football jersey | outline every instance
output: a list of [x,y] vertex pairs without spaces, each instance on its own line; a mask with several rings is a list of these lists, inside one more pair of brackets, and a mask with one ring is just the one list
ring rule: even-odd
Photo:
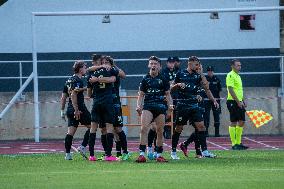
[[170,69],[166,67],[166,68],[163,69],[162,72],[161,72],[165,79],[169,82],[173,81],[175,79],[176,73],[177,73],[175,69],[171,70]]
[[105,68],[101,68],[93,72],[89,72],[87,79],[88,83],[88,88],[92,88],[92,92],[93,102],[94,103],[100,104],[113,103],[113,98],[112,93],[114,84],[112,83],[98,83],[100,82],[91,83],[90,84],[89,79],[94,76],[95,77],[99,77],[97,78],[116,76],[118,75],[118,70],[111,68],[109,71]]
[[242,80],[240,76],[240,75],[233,71],[232,71],[228,73],[226,77],[226,83],[228,94],[227,100],[234,100],[230,93],[228,89],[228,87],[232,87],[239,101],[242,101],[243,99],[243,93]]
[[190,73],[185,69],[186,70],[181,70],[181,71],[177,73],[175,78],[174,83],[183,83],[185,84],[185,88],[180,88],[176,89],[179,91],[179,103],[195,103],[197,102],[197,98],[196,97],[198,94],[198,90],[200,89],[201,85],[201,75],[195,72]]
[[[84,88],[84,83],[83,79],[78,77],[77,75],[74,75],[68,79],[65,84],[64,91],[65,92],[67,92],[68,96],[70,96],[73,90],[76,89]],[[84,106],[84,92],[83,90],[77,93],[77,101],[78,107],[80,107]],[[72,105],[71,97],[70,99],[69,97],[69,101],[68,105]]]
[[145,92],[144,105],[147,104],[149,105],[154,104],[165,104],[165,92],[169,90],[170,89],[170,85],[168,81],[160,74],[158,76],[154,77],[153,78],[150,74],[146,74],[148,75],[144,76],[140,84],[139,90]]

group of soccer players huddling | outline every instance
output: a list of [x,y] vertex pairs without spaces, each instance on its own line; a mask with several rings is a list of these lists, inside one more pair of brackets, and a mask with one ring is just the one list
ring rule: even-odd
[[[128,160],[129,154],[127,148],[127,141],[126,136],[122,128],[123,125],[122,120],[122,113],[119,92],[120,78],[125,78],[125,74],[124,71],[117,67],[111,57],[98,55],[94,54],[92,57],[92,62],[93,66],[87,68],[85,62],[81,61],[76,61],[74,65],[73,64],[74,75],[69,78],[65,84],[61,102],[61,110],[64,110],[64,105],[68,96],[69,98],[66,114],[68,119],[68,131],[65,140],[65,144],[66,154],[65,159],[69,160],[73,159],[70,153],[73,137],[79,124],[84,125],[89,128],[86,132],[82,143],[77,150],[86,158],[86,146],[89,145],[89,161],[96,161],[97,159],[94,153],[94,149],[97,129],[100,128],[101,132],[101,142],[105,153],[102,159],[108,161]],[[93,99],[91,114],[87,109],[84,102],[84,91],[87,91],[87,96]],[[114,138],[116,142],[117,154],[120,158],[112,155],[113,142]],[[84,85],[83,76],[87,73],[87,87]],[[62,117],[65,117],[65,111],[61,112]]]
[[[142,78],[139,88],[136,110],[141,117],[141,122],[140,143],[139,147],[140,153],[135,162],[141,163],[146,162],[146,156],[150,160],[154,159],[158,162],[168,162],[162,155],[164,139],[163,133],[166,120],[173,114],[174,124],[174,131],[172,137],[172,147],[171,158],[177,160],[179,158],[176,152],[183,126],[188,122],[194,126],[195,130],[187,140],[178,146],[187,157],[187,147],[191,142],[195,142],[196,156],[198,158],[206,157],[213,158],[217,156],[207,150],[206,131],[203,120],[203,110],[199,103],[204,99],[201,97],[202,90],[218,109],[219,105],[209,89],[208,83],[203,73],[203,69],[198,58],[194,56],[189,57],[187,68],[183,70],[179,69],[180,62],[178,57],[169,57],[168,62],[172,63],[162,70],[161,60],[155,56],[150,56],[148,63],[149,73]],[[77,129],[78,125],[84,125],[88,128],[84,136],[82,143],[77,149],[80,154],[90,161],[94,161],[98,160],[94,152],[97,129],[100,128],[101,132],[101,141],[104,151],[102,160],[111,161],[128,160],[130,156],[127,147],[127,139],[123,130],[122,113],[119,91],[120,84],[120,80],[126,77],[125,72],[116,65],[111,57],[94,54],[92,57],[92,62],[93,66],[87,68],[85,62],[77,60],[73,66],[74,75],[67,80],[65,84],[61,99],[61,117],[64,119],[66,114],[68,120],[68,131],[65,138],[66,160],[72,160],[71,150],[73,137]],[[87,97],[93,99],[93,103],[91,113],[87,109],[84,102],[84,92],[87,91]],[[115,139],[117,155],[113,157],[112,150]],[[87,145],[89,145],[89,150],[90,156],[86,157]],[[67,99],[69,99],[67,110],[65,114],[65,105]],[[87,79],[87,87],[84,83],[85,74]]]

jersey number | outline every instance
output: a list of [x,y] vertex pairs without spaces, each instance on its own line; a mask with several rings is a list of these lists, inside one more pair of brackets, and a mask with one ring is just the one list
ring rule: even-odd
[[[99,83],[99,88],[105,88],[105,83]],[[104,75],[100,75],[99,78],[102,78],[103,76]]]

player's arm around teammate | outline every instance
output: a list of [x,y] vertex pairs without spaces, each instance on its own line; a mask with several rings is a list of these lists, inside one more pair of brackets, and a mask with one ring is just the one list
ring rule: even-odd
[[[112,69],[108,70],[104,67],[95,71],[89,80],[89,82],[92,87],[93,96],[92,119],[92,127],[95,131],[99,124],[104,123],[106,130],[106,144],[105,146],[106,156],[103,158],[107,161],[117,161],[118,159],[111,154],[113,145],[113,137],[114,137],[113,133],[114,111],[112,92],[113,84],[116,80],[117,72]],[[94,132],[94,135],[90,136],[90,140],[89,144],[90,148],[90,156],[89,161],[95,161],[96,159],[94,155],[94,145],[96,136]],[[105,63],[111,61],[111,58],[107,56],[103,56],[101,59],[102,64],[107,64]],[[104,133],[101,134],[104,135]]]

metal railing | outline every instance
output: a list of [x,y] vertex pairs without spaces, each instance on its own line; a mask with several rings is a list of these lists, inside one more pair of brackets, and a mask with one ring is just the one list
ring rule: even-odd
[[[284,56],[242,56],[236,57],[201,57],[198,59],[203,60],[218,60],[245,59],[279,59],[280,68],[281,70],[277,72],[241,72],[240,75],[265,75],[284,74],[284,69],[282,69],[284,61]],[[20,85],[21,87],[22,85],[23,79],[27,79],[29,77],[27,76],[22,76],[22,64],[25,63],[33,63],[33,61],[0,61],[0,64],[5,63],[18,63],[19,65],[19,76],[4,77],[0,77],[0,81],[2,79],[19,79]],[[36,62],[41,63],[72,63],[76,61],[77,60],[39,60]],[[115,59],[116,62],[127,62],[144,61],[148,61],[148,58],[141,58],[139,59]],[[67,78],[71,76],[69,75],[60,75],[58,76],[38,76],[39,79],[52,79]],[[128,74],[127,77],[142,77],[145,75],[143,74]],[[218,75],[225,75],[228,73],[216,72],[213,74]],[[189,58],[180,58],[180,60],[186,61]],[[168,59],[166,58],[161,58],[162,61],[166,61]],[[82,60],[86,62],[91,62],[91,60],[87,59],[88,60]],[[284,79],[283,82],[282,84],[284,84]]]
[[[147,10],[125,11],[88,11],[66,12],[32,12],[31,15],[32,40],[32,49],[33,67],[33,71],[32,75],[34,83],[34,106],[35,116],[34,120],[35,124],[34,126],[35,130],[35,142],[39,142],[39,122],[38,89],[38,70],[37,66],[39,61],[38,62],[37,53],[38,53],[36,31],[36,17],[41,16],[75,16],[86,15],[84,16],[93,15],[148,15],[179,14],[201,13],[222,12],[236,12],[259,11],[277,11],[284,10],[284,6],[276,6],[274,7],[259,7],[237,8],[227,8],[205,9],[196,9],[174,10]],[[283,72],[284,68],[283,63],[283,56],[280,61],[281,63],[281,73],[280,73],[282,77],[281,81],[282,91],[283,93]],[[134,77],[141,77],[138,75]],[[19,89],[22,90],[23,86]]]
[[[243,56],[241,57],[200,57],[200,60],[222,60],[241,59],[239,60],[246,59],[279,59],[279,65],[280,69],[279,71],[271,72],[242,72],[239,74],[244,75],[269,75],[280,74],[281,76],[281,88],[280,95],[283,96],[284,92],[284,56]],[[0,64],[6,63],[13,64],[19,64],[19,76],[4,77],[0,77],[0,81],[2,79],[6,80],[7,79],[19,79],[19,85],[20,89],[8,104],[6,108],[0,113],[0,121],[4,115],[15,101],[16,101],[19,96],[22,96],[22,92],[32,79],[33,73],[29,76],[23,76],[23,63],[32,63],[32,61],[0,61]],[[44,63],[72,63],[77,60],[40,60],[37,62],[41,64]],[[71,76],[69,75],[65,75],[61,76],[38,76],[38,78],[43,79],[52,79],[67,78]],[[141,58],[139,59],[115,59],[116,62],[143,61],[148,61],[148,59],[146,58]],[[145,75],[143,74],[130,74],[125,76],[129,77],[142,77]],[[225,75],[228,73],[215,73],[215,75]],[[161,60],[165,61],[168,59],[166,58],[161,58]],[[189,58],[180,58],[180,60],[186,60]],[[90,62],[92,61],[91,60],[85,60],[83,61]],[[24,84],[23,83],[23,79],[27,79]]]

